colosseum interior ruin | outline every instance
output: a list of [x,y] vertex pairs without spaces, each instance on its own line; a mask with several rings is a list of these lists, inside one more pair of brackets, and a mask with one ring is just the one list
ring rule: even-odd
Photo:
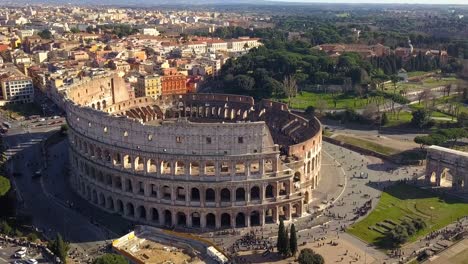
[[316,188],[320,178],[322,132],[320,123],[316,118],[309,120],[290,112],[286,104],[265,100],[254,102],[253,98],[245,96],[214,94],[191,94],[166,96],[156,99],[149,97],[130,99],[124,81],[114,74],[84,80],[68,88],[63,94],[61,101],[66,110],[69,128],[71,183],[77,193],[101,209],[141,223],[157,226],[175,226],[191,228],[214,229],[256,226],[278,222],[280,218],[288,220],[302,216],[313,208],[308,207],[312,199],[312,191]]

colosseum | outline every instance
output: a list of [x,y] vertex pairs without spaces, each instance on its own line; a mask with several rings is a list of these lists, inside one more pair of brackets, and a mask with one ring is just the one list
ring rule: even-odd
[[166,96],[156,99],[149,97],[130,99],[124,80],[113,74],[87,79],[70,86],[61,93],[60,102],[66,110],[69,129],[71,184],[77,193],[101,209],[144,224],[163,226],[209,229],[233,228],[266,225],[283,219],[288,220],[302,216],[311,210],[312,193],[320,179],[321,151],[321,125],[317,119],[308,120],[289,111],[287,105],[267,100],[257,102],[251,97],[245,96],[214,94],[191,94]]

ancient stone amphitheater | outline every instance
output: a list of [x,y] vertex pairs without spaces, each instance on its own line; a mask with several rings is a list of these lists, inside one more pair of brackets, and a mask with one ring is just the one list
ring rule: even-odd
[[77,193],[103,210],[119,214],[123,217],[150,225],[213,229],[257,226],[277,222],[281,218],[288,220],[303,216],[309,209],[313,191],[320,180],[321,148],[321,125],[317,119],[308,120],[290,112],[285,104],[265,100],[255,103],[252,97],[217,94],[192,94],[165,96],[156,100],[149,97],[130,99],[124,81],[115,75],[88,79],[73,85],[64,92],[61,101],[66,110],[69,127],[71,182]]

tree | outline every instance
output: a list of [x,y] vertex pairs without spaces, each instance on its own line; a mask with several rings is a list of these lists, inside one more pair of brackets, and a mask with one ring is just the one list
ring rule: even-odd
[[282,255],[283,255],[286,249],[286,243],[287,243],[285,235],[285,228],[283,219],[280,219],[277,238],[277,249],[279,254]]
[[396,75],[392,75],[391,74],[390,79],[393,85],[394,89],[394,94],[396,94],[397,84],[400,80],[401,78],[398,76]]
[[62,263],[66,264],[66,260],[68,252],[70,248],[70,247],[69,243],[65,242],[60,234],[57,233],[56,239],[51,241],[50,241],[48,246],[51,251],[60,259]]
[[382,115],[381,120],[381,126],[385,126],[387,123],[388,125],[389,119],[386,112],[385,111]]
[[325,262],[322,256],[314,252],[312,249],[308,248],[305,248],[301,250],[299,255],[298,258],[298,263],[301,264],[324,264]]
[[293,225],[292,223],[290,231],[290,238],[289,243],[290,247],[290,251],[293,256],[296,256],[297,250],[298,252],[297,236],[294,223]]
[[234,77],[233,82],[234,86],[236,87],[243,92],[250,94],[252,92],[255,82],[253,78],[247,75],[236,75],[238,76]]
[[52,34],[50,30],[46,29],[43,30],[37,34],[43,39],[50,39],[52,38]]
[[419,109],[417,110],[412,112],[412,118],[411,123],[415,126],[419,128],[422,128],[428,124],[430,120],[430,114],[427,110],[423,109]]
[[432,92],[431,89],[427,88],[425,89],[417,95],[418,99],[418,104],[421,104],[421,100],[422,101],[426,102],[425,105],[426,109],[427,107],[427,102],[431,96],[432,96]]
[[414,142],[418,144],[420,144],[420,148],[424,148],[424,146],[427,146],[434,145],[434,142],[432,137],[430,136],[417,136],[414,138]]
[[66,134],[68,130],[68,125],[67,124],[63,124],[62,126],[61,124],[60,131],[62,134]]
[[6,221],[2,221],[0,224],[0,230],[3,234],[8,235],[9,235],[9,236],[13,234],[13,229]]
[[312,106],[308,106],[305,110],[305,112],[304,112],[307,116],[312,118],[313,117],[315,112],[315,108]]
[[100,257],[95,259],[93,262],[93,264],[128,264],[128,261],[123,256],[116,254],[105,254]]
[[324,110],[328,107],[326,101],[320,98],[320,99],[317,100],[315,108],[317,109],[320,115],[322,114]]
[[80,30],[78,28],[74,27],[70,29],[70,32],[75,34],[80,32]]
[[290,107],[291,103],[291,97],[295,97],[297,94],[297,85],[295,77],[291,76],[286,76],[283,81],[283,88],[285,93],[288,98],[288,104]]
[[284,234],[286,243],[285,246],[286,246],[283,253],[283,257],[289,257],[291,253],[290,245],[289,234],[288,230],[286,228],[285,231],[285,236]]

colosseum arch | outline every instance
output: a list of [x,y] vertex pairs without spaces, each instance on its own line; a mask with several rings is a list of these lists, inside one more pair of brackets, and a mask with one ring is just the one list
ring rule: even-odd
[[141,205],[137,207],[137,217],[142,220],[146,220],[147,216],[146,208],[142,205]]
[[148,159],[147,162],[147,173],[157,173],[157,162],[153,159]]
[[191,161],[193,162],[190,162],[190,175],[193,176],[200,176],[200,163],[195,161]]
[[124,206],[122,200],[118,199],[117,200],[116,205],[117,205],[116,209],[119,214],[124,215]]
[[260,214],[259,212],[255,210],[250,213],[250,226],[260,226]]
[[245,215],[243,212],[239,212],[239,214],[238,212],[235,219],[236,223],[236,227],[244,227],[246,226]]
[[171,211],[166,209],[163,214],[164,216],[164,225],[168,226],[172,226],[173,225],[172,220],[172,213]]
[[134,169],[137,171],[143,171],[144,169],[144,159],[142,157],[138,156],[136,156],[134,160]]
[[220,198],[221,202],[230,202],[231,200],[231,191],[227,188],[223,188],[221,191],[220,196],[221,196]]
[[199,202],[200,200],[200,192],[198,188],[194,187],[191,190],[191,195],[190,200],[193,201]]
[[186,214],[182,212],[178,212],[176,216],[177,220],[177,226],[186,227],[187,225],[187,218]]
[[245,201],[246,199],[246,193],[244,188],[242,187],[240,187],[236,189],[236,201]]
[[130,202],[128,202],[125,207],[125,214],[126,216],[131,217],[133,218],[135,215],[135,210],[134,205]]
[[220,218],[221,223],[221,227],[223,228],[227,228],[231,227],[231,215],[228,213],[223,213],[221,216],[221,220]]
[[272,198],[276,196],[275,194],[275,190],[272,184],[268,184],[265,189],[265,197],[268,198]]
[[155,208],[151,208],[151,221],[156,222],[154,223],[159,223],[160,219],[159,217],[159,213],[157,209]]
[[257,186],[253,186],[250,190],[250,199],[251,201],[260,200],[260,188]]
[[208,188],[207,190],[206,188],[205,195],[205,201],[210,202],[214,202],[215,200],[215,192],[212,188]]
[[110,196],[108,196],[107,199],[106,205],[107,209],[112,210],[110,211],[114,211],[115,210],[114,205],[114,201],[112,197]]
[[215,228],[216,226],[216,218],[215,214],[211,213],[207,213],[209,214],[206,214],[206,227],[209,228]]
[[196,212],[195,212],[191,213],[191,215],[192,227],[199,228],[201,225],[201,217],[200,213]]

